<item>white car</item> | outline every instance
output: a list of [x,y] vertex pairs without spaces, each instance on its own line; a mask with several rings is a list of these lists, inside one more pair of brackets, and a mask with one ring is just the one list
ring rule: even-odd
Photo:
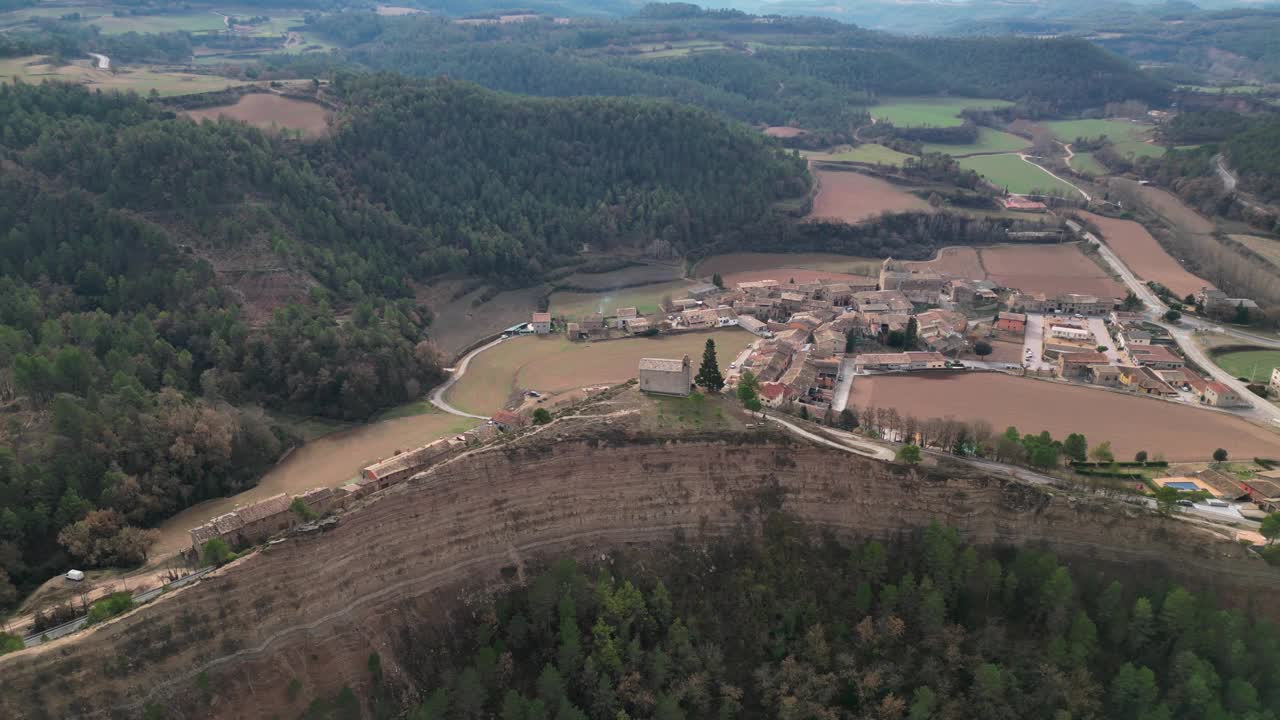
[[736,369],[737,367],[737,363],[732,361],[729,365],[729,369]]

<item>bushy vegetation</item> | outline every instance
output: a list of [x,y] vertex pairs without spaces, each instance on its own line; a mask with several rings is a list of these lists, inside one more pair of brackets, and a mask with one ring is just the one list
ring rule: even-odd
[[92,604],[87,615],[87,623],[91,625],[131,610],[134,606],[131,592],[124,591],[113,593]]
[[850,546],[812,533],[781,515],[771,515],[759,530],[705,547],[681,543],[664,549],[660,560],[623,555],[597,572],[563,559],[522,588],[499,597],[467,627],[450,631],[462,639],[442,650],[417,649],[412,659],[425,702],[409,714],[416,720],[443,718],[726,718],[749,717],[892,718],[1267,718],[1280,709],[1280,696],[1271,680],[1280,664],[1280,636],[1276,629],[1140,570],[1119,581],[1069,567],[1047,552],[993,553],[966,545],[956,531],[936,524],[894,545],[871,541]]

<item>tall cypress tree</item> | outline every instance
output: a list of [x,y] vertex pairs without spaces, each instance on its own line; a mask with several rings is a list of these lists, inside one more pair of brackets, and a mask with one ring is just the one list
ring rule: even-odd
[[725,385],[725,381],[719,369],[714,339],[707,338],[700,368],[695,379],[696,384],[712,392],[720,392]]

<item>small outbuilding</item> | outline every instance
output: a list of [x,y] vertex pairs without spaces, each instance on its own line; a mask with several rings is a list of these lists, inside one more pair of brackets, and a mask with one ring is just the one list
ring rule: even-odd
[[682,359],[644,358],[639,361],[639,387],[643,392],[684,397],[690,395],[692,384],[692,371],[689,357],[686,353]]

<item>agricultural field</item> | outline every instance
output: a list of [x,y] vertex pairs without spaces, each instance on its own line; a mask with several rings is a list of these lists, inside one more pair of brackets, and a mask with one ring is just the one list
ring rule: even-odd
[[846,146],[825,152],[802,151],[802,155],[811,160],[837,162],[848,162],[885,165],[897,167],[901,166],[905,160],[914,156],[900,152],[879,144],[868,143],[853,147]]
[[1050,294],[1076,293],[1119,298],[1125,295],[1124,287],[1083,253],[1078,243],[1065,244],[1007,245],[983,248],[977,250],[988,279],[1004,287],[1017,288],[1025,292]]
[[895,408],[899,413],[922,419],[951,417],[968,421],[985,419],[997,434],[1012,425],[1024,433],[1047,430],[1059,440],[1072,432],[1083,432],[1092,445],[1110,440],[1117,458],[1131,458],[1139,449],[1172,461],[1206,461],[1217,447],[1226,448],[1233,457],[1270,457],[1280,453],[1280,435],[1230,415],[1144,397],[993,373],[971,372],[951,374],[886,375],[856,378],[850,395],[849,408]]
[[1077,243],[1062,244],[1010,244],[979,248],[965,247],[943,248],[933,260],[900,263],[910,269],[935,271],[947,277],[992,281],[1004,287],[1016,288],[1029,293],[1042,292],[1048,294],[1071,293],[1093,294],[1105,297],[1123,297],[1123,287],[1107,275],[1103,269],[1084,254]]
[[545,286],[537,286],[502,292],[488,300],[480,302],[485,289],[477,288],[459,297],[454,297],[462,288],[460,280],[438,282],[415,293],[416,299],[432,309],[434,316],[429,332],[430,339],[447,357],[452,357],[477,341],[520,323],[529,321],[531,313],[538,309],[539,298],[545,291]]
[[1237,378],[1246,378],[1253,382],[1267,383],[1270,379],[1272,370],[1280,366],[1280,351],[1259,348],[1253,349],[1230,350],[1220,353],[1211,351],[1214,362]]
[[[220,32],[226,29],[224,17],[208,10],[154,15],[133,15],[117,17],[108,12],[99,17],[88,17],[82,22],[98,26],[104,34],[108,35],[135,32],[142,34],[184,31],[191,32]],[[249,14],[259,14],[257,11]]]
[[875,119],[889,122],[898,127],[926,126],[941,127],[957,126],[964,123],[959,115],[966,108],[997,108],[1012,105],[1009,101],[988,99],[953,97],[886,97],[878,104],[867,109]]
[[1013,193],[1020,194],[1057,190],[1072,196],[1078,192],[1070,185],[1056,178],[1040,167],[1022,159],[1018,154],[1002,154],[1000,155],[983,155],[961,158],[957,161],[962,167],[976,171],[990,182]]
[[264,475],[256,486],[232,497],[210,500],[187,509],[159,524],[160,538],[151,551],[153,557],[174,552],[190,547],[189,530],[218,515],[228,512],[238,506],[258,501],[281,492],[295,494],[315,487],[338,486],[357,476],[364,467],[401,451],[412,449],[441,438],[457,434],[474,427],[480,421],[443,413],[433,408],[427,412],[338,431],[308,442],[294,451]]
[[577,318],[597,312],[611,314],[619,307],[636,307],[641,314],[658,313],[661,300],[665,295],[674,298],[685,297],[685,291],[692,283],[685,280],[672,281],[610,291],[589,292],[557,291],[550,296],[549,311],[555,316],[560,317]]
[[504,407],[520,391],[531,389],[550,396],[579,389],[585,386],[613,384],[636,377],[638,360],[645,357],[680,357],[686,353],[697,366],[707,338],[716,340],[718,358],[723,369],[756,338],[740,328],[708,332],[699,332],[588,343],[568,341],[563,335],[523,336],[506,341],[474,357],[462,379],[449,390],[446,399],[451,405],[471,413],[489,415]]
[[1229,237],[1261,256],[1273,265],[1280,269],[1280,240],[1245,234],[1231,234]]
[[771,126],[766,128],[762,131],[766,136],[778,138],[791,138],[800,136],[808,133],[804,129],[787,126]]
[[984,153],[993,153],[1014,152],[1023,150],[1029,146],[1030,141],[1016,135],[996,130],[986,127],[978,127],[979,138],[976,142],[968,144],[925,143],[921,150],[926,153],[942,153],[951,155],[955,157]]
[[1108,173],[1108,169],[1090,153],[1075,153],[1070,162],[1071,167],[1076,171],[1091,176],[1100,176]]
[[976,249],[972,247],[959,246],[940,249],[936,257],[927,261],[908,261],[895,263],[911,270],[936,272],[948,278],[973,279],[985,279],[986,274]]
[[282,128],[297,131],[307,138],[323,137],[329,130],[328,121],[332,113],[319,104],[269,93],[251,93],[242,96],[233,104],[187,111],[182,113],[198,122],[206,119],[213,120],[222,117],[243,122],[265,130]]
[[1103,240],[1140,279],[1159,281],[1179,297],[1196,292],[1210,283],[1190,273],[1165,251],[1147,229],[1137,222],[1110,218],[1082,211],[1081,215],[1088,221],[1099,228]]
[[22,82],[38,84],[46,80],[83,84],[91,89],[130,91],[145,95],[154,89],[162,97],[202,93],[222,90],[246,83],[219,76],[167,71],[138,67],[124,69],[102,70],[92,66],[89,59],[79,60],[60,66],[49,65],[43,55],[0,59],[0,82],[8,82],[17,76]]
[[556,285],[594,290],[607,290],[643,284],[665,283],[681,279],[683,275],[683,268],[675,265],[644,264],[627,267],[602,273],[594,273],[578,272],[555,281]]
[[698,275],[705,278],[717,273],[721,275],[726,287],[734,287],[737,283],[770,279],[787,282],[793,279],[798,283],[819,280],[836,280],[863,279],[877,276],[882,260],[824,253],[732,253],[709,257],[700,262],[695,270]]
[[1094,138],[1106,135],[1120,154],[1150,157],[1158,157],[1164,154],[1166,148],[1145,141],[1150,138],[1153,130],[1152,126],[1125,120],[1107,119],[1087,119],[1083,120],[1053,121],[1043,123],[1061,142],[1070,143],[1077,138]]
[[1115,178],[1109,182],[1126,187],[1141,196],[1142,202],[1169,224],[1194,234],[1213,234],[1216,229],[1212,222],[1185,204],[1176,196],[1163,189],[1150,185],[1141,185],[1134,181],[1126,178]]
[[861,173],[826,170],[816,170],[812,173],[820,186],[809,217],[836,220],[853,223],[876,217],[885,212],[930,211],[931,207],[926,201],[890,183]]
[[651,59],[681,57],[696,53],[718,51],[726,48],[725,44],[719,41],[697,40],[687,40],[665,43],[636,44],[629,47],[628,57],[640,59]]

